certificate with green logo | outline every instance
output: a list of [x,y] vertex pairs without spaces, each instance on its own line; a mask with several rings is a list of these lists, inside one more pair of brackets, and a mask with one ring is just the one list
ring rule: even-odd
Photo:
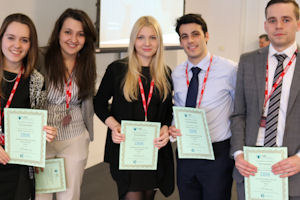
[[47,124],[47,111],[45,110],[26,109],[10,108],[4,108],[5,138],[5,150],[10,157],[9,163],[19,164],[40,167],[44,167],[45,165],[46,137],[46,133],[43,131],[43,127]]
[[46,160],[44,171],[39,170],[39,171],[40,172],[35,174],[36,186],[36,193],[50,193],[57,192],[66,191],[66,180],[65,176],[64,159],[62,158],[56,158],[54,159],[50,159]]
[[132,121],[121,120],[121,133],[125,135],[125,141],[120,143],[119,169],[124,170],[132,169],[133,170],[156,170],[157,166],[157,162],[158,150],[154,145],[154,139],[159,137],[160,133],[160,128],[161,124],[156,122]]
[[173,110],[176,129],[180,129],[182,136],[178,137],[177,138],[178,158],[196,159],[204,159],[213,160],[215,159],[208,127],[207,124],[205,112],[204,110],[196,108],[180,107],[173,106]]
[[288,200],[288,178],[280,178],[279,175],[274,175],[271,169],[272,165],[286,158],[287,158],[287,147],[244,147],[244,159],[257,167],[257,173],[253,176],[245,177],[245,192],[246,200]]

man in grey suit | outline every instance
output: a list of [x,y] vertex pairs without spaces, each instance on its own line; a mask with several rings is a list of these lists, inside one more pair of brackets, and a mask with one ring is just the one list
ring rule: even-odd
[[288,147],[288,158],[277,163],[272,166],[272,172],[275,174],[280,174],[280,177],[289,177],[289,198],[293,200],[300,200],[300,90],[300,55],[296,53],[298,48],[295,40],[296,34],[300,27],[299,18],[299,6],[294,0],[270,0],[265,9],[266,20],[264,26],[271,42],[269,46],[249,53],[243,54],[240,59],[238,71],[234,109],[231,126],[232,133],[231,144],[231,153],[235,159],[235,168],[233,174],[234,179],[236,180],[239,200],[245,199],[244,184],[244,177],[254,176],[257,171],[257,167],[244,160],[243,146],[281,146]]

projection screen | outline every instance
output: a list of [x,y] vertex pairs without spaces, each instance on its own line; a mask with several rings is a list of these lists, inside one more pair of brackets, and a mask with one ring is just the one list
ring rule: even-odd
[[128,46],[130,34],[133,25],[138,18],[145,15],[150,15],[156,18],[160,24],[163,32],[163,38],[165,47],[175,47],[179,45],[178,35],[175,31],[175,27],[176,19],[184,14],[184,0],[101,0],[99,8],[100,8],[99,33],[99,49],[112,49],[125,48]]

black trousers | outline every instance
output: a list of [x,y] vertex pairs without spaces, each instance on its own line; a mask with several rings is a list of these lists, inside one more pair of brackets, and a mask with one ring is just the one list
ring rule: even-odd
[[230,200],[231,195],[232,183],[232,174],[234,163],[233,159],[230,158],[230,139],[221,142],[213,143],[213,147],[215,158],[215,160],[193,159],[177,159],[177,182],[180,198],[182,200]]

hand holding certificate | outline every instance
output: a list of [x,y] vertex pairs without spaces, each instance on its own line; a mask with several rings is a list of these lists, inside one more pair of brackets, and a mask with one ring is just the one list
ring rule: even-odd
[[64,159],[62,158],[58,158],[54,159],[50,159],[46,160],[46,164],[43,172],[40,172],[35,174],[36,186],[36,193],[50,193],[57,192],[66,191],[66,180],[65,176]]
[[204,111],[202,109],[182,107],[173,107],[175,123],[177,129],[180,129],[182,136],[177,137],[177,141],[178,153],[179,158],[205,159],[214,160],[214,155],[212,145]]
[[154,145],[154,139],[159,137],[160,129],[161,124],[156,122],[127,121],[123,120],[121,123],[121,130],[122,134],[125,134],[125,141],[121,142],[120,146],[119,169],[123,169],[146,170],[156,170],[157,166],[157,161],[158,149]]
[[4,108],[5,124],[5,149],[10,157],[9,163],[20,164],[39,167],[44,167],[45,165],[46,137],[46,135],[43,129],[47,122],[47,110],[21,109]]
[[244,158],[250,163],[257,167],[257,173],[253,176],[245,177],[245,192],[246,200],[266,199],[279,200],[288,200],[288,178],[280,178],[279,175],[275,175],[272,171],[272,165],[286,158],[287,158],[287,147],[244,147]]

